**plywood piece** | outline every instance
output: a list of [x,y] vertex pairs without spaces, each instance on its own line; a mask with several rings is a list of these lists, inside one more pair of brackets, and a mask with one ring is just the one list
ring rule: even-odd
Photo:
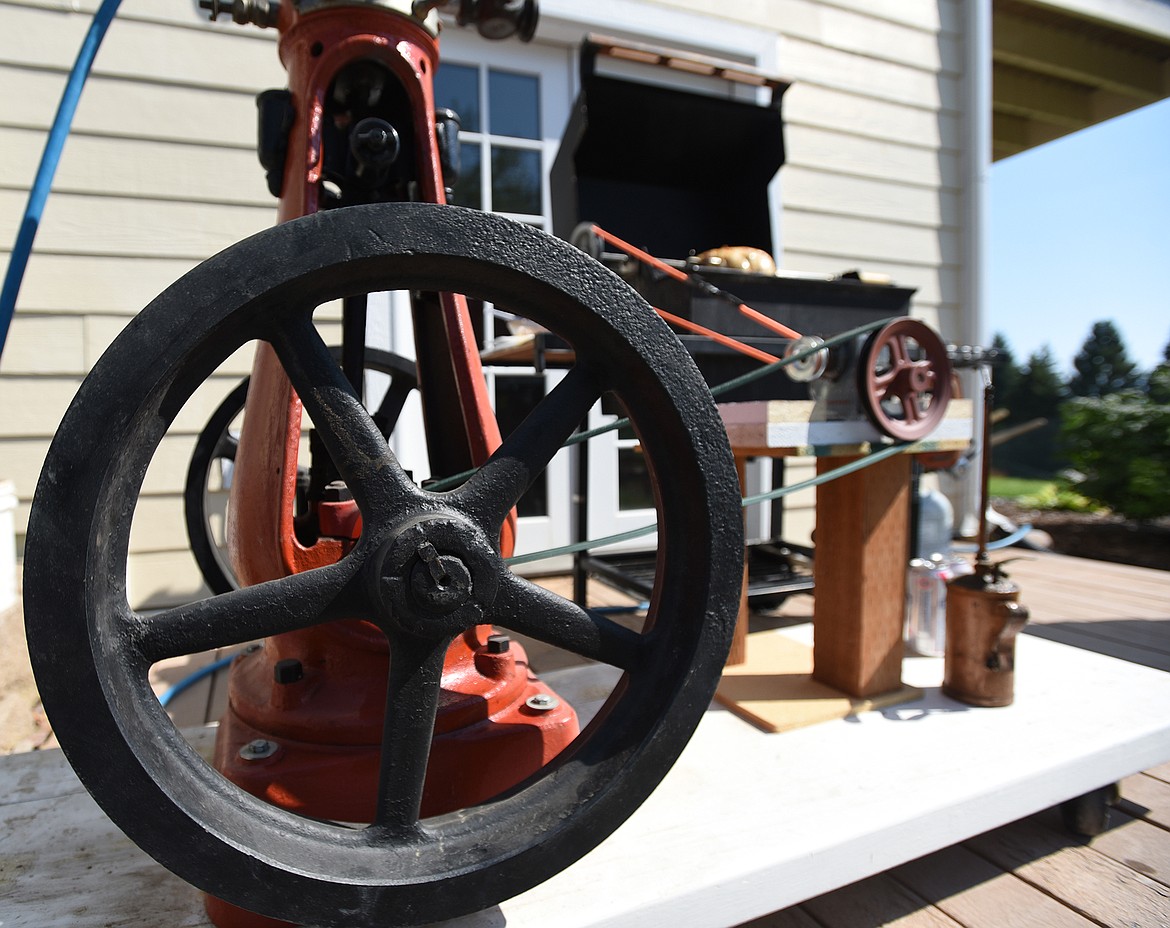
[[912,700],[922,696],[922,690],[907,686],[874,698],[855,698],[813,679],[813,648],[773,631],[748,636],[745,662],[726,668],[716,694],[717,701],[764,731],[778,733]]

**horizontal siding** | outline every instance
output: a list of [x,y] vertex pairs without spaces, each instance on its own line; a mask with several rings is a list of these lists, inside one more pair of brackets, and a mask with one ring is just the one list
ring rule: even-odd
[[785,252],[785,265],[793,271],[812,273],[835,273],[854,269],[887,275],[897,284],[908,287],[916,288],[915,305],[938,306],[950,299],[949,295],[957,292],[959,284],[959,268],[955,266],[937,266],[913,265],[895,261],[869,262],[860,262],[836,253],[825,253],[792,248]]
[[127,575],[129,601],[138,608],[145,609],[169,606],[181,602],[189,602],[207,593],[192,555],[188,549],[178,551],[144,552],[135,554],[129,561]]
[[[275,81],[283,84],[283,75],[275,54],[275,42],[255,29],[214,30],[201,27],[179,28],[171,24],[120,17],[108,31],[92,68],[95,74],[127,80],[221,89],[236,91],[245,88],[259,90]],[[0,30],[0,60],[10,65],[64,71],[70,69],[91,20],[89,15],[30,6],[4,5],[5,30]]]
[[[961,0],[739,0],[725,5],[717,12],[720,17],[774,30],[778,33],[799,36],[859,53],[899,60],[899,42],[920,45],[935,37],[941,42],[953,38],[962,31]],[[663,5],[711,16],[713,5],[709,0],[657,0]],[[930,55],[929,48],[917,51],[911,47],[903,60],[914,60],[917,54]]]
[[[222,90],[130,82],[95,74],[87,82],[73,121],[72,134],[185,142],[254,152],[257,122],[255,96],[256,90]],[[0,112],[0,125],[48,130],[66,81],[66,73],[30,70],[0,61],[0,79],[8,86],[21,86],[22,92],[7,98]],[[271,87],[283,86],[283,80],[272,82]]]
[[[202,203],[171,201],[139,200],[84,194],[61,193],[51,197],[46,207],[36,242],[36,251],[61,254],[125,257],[149,254],[155,257],[200,260],[247,236],[272,225],[276,215],[275,206],[209,206]],[[22,191],[0,190],[0,240],[14,240],[27,197]]]
[[797,83],[806,83],[854,94],[863,99],[874,99],[911,106],[926,110],[958,112],[960,108],[961,82],[957,77],[930,72],[822,47],[801,39],[787,39],[781,43],[781,56],[785,75]]
[[802,247],[823,253],[839,250],[872,268],[891,261],[930,266],[945,264],[958,264],[960,259],[958,236],[950,232],[905,225],[896,225],[888,222],[792,209],[786,209],[784,218],[786,238],[801,243]]
[[929,150],[956,150],[961,130],[958,113],[935,111],[877,99],[859,97],[849,92],[802,83],[791,86],[784,96],[783,111],[788,136],[797,128],[815,128],[862,138]]
[[906,183],[902,184],[834,173],[820,168],[790,163],[783,172],[784,201],[787,207],[819,212],[832,212],[855,217],[908,224],[936,229],[943,228],[957,229],[960,221],[960,198],[958,192],[935,187]]
[[18,314],[13,318],[9,331],[9,339],[0,362],[0,375],[47,375],[82,376],[88,368],[86,364],[85,335],[87,320],[79,316],[35,316]]
[[[253,149],[224,149],[205,145],[144,139],[131,140],[89,135],[73,135],[67,142],[53,182],[54,193],[91,194],[124,198],[190,201],[264,207],[271,210],[276,202],[267,189],[263,173]],[[0,127],[0,156],[5,166],[0,186],[26,192],[35,176],[47,133],[32,129]]]
[[[100,258],[89,255],[39,254],[29,263],[19,297],[20,313],[94,313],[127,316],[134,315],[167,287],[199,262],[192,259],[162,259],[145,256]],[[0,251],[0,260],[7,264],[8,254]]]

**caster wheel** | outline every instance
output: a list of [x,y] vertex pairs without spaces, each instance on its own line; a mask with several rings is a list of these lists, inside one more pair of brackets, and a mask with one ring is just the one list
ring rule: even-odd
[[[221,520],[213,520],[210,515],[226,507],[226,498],[216,506],[213,497],[221,493],[224,498],[229,485],[227,474],[234,461],[239,442],[239,431],[234,425],[244,409],[249,382],[248,377],[236,386],[215,410],[197,439],[186,477],[184,493],[184,512],[187,535],[191,550],[206,584],[214,593],[225,593],[239,586],[227,555]],[[389,383],[376,409],[371,410],[371,418],[383,436],[389,438],[409,394],[417,385],[417,374],[414,362],[390,352],[366,347],[365,353],[366,370],[389,376]],[[341,348],[333,348],[330,353],[340,361]]]
[[1063,823],[1066,829],[1072,833],[1084,837],[1094,837],[1104,833],[1108,828],[1110,809],[1121,799],[1118,784],[1110,784],[1061,803],[1060,808]]
[[860,397],[868,417],[879,430],[897,440],[916,441],[930,434],[944,418],[951,395],[951,368],[945,346],[937,334],[922,322],[911,319],[899,319],[890,323],[871,335],[863,347],[858,369]]
[[[734,465],[718,414],[692,359],[633,290],[573,248],[529,227],[476,211],[419,204],[383,204],[327,211],[262,232],[196,267],[143,311],[104,355],[80,389],[48,453],[30,520],[26,549],[25,604],[29,649],[46,712],[77,774],[115,823],[162,864],[213,896],[274,918],[327,926],[415,925],[460,915],[498,903],[547,879],[601,843],[650,794],[681,752],[713,695],[732,638],[742,574],[742,524]],[[205,378],[239,347],[254,338],[272,345],[362,515],[358,542],[337,562],[155,613],[138,613],[128,601],[126,571],[131,522],[147,468],[170,424]],[[375,814],[367,826],[310,819],[260,801],[216,773],[181,737],[151,691],[147,670],[160,660],[358,617],[385,636],[391,655]],[[440,494],[417,487],[389,450],[383,433],[357,398],[314,324],[314,309],[343,296],[388,290],[462,292],[534,320],[569,342],[576,359],[561,381],[464,484]],[[614,398],[629,414],[652,475],[657,512],[657,572],[645,622],[632,628],[589,612],[513,573],[499,553],[500,528],[520,497],[602,395]],[[419,810],[446,654],[452,640],[485,623],[619,669],[621,679],[591,724],[553,760],[519,785],[478,805],[423,819]]]

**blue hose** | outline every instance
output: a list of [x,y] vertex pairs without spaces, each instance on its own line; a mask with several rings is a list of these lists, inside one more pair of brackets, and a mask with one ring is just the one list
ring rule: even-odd
[[94,17],[71,71],[46,142],[13,249],[0,295],[0,354],[3,349],[15,309],[16,301],[54,175],[62,153],[83,88],[106,31],[122,0],[104,0]]
[[159,697],[159,703],[164,709],[177,696],[196,683],[226,667],[239,655],[235,654],[218,660],[201,668],[178,682],[162,693]]

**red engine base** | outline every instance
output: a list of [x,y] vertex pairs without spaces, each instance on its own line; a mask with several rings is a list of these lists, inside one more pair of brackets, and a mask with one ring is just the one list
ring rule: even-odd
[[[363,824],[373,819],[380,761],[384,697],[390,654],[382,634],[367,622],[351,621],[268,639],[260,649],[239,657],[231,669],[228,710],[217,734],[214,765],[231,782],[271,804],[317,819]],[[485,627],[476,627],[457,639],[448,652],[420,813],[425,817],[480,803],[512,787],[545,765],[571,742],[579,730],[576,712],[530,673],[523,648]],[[219,928],[272,928],[286,924],[207,896],[207,912]]]

